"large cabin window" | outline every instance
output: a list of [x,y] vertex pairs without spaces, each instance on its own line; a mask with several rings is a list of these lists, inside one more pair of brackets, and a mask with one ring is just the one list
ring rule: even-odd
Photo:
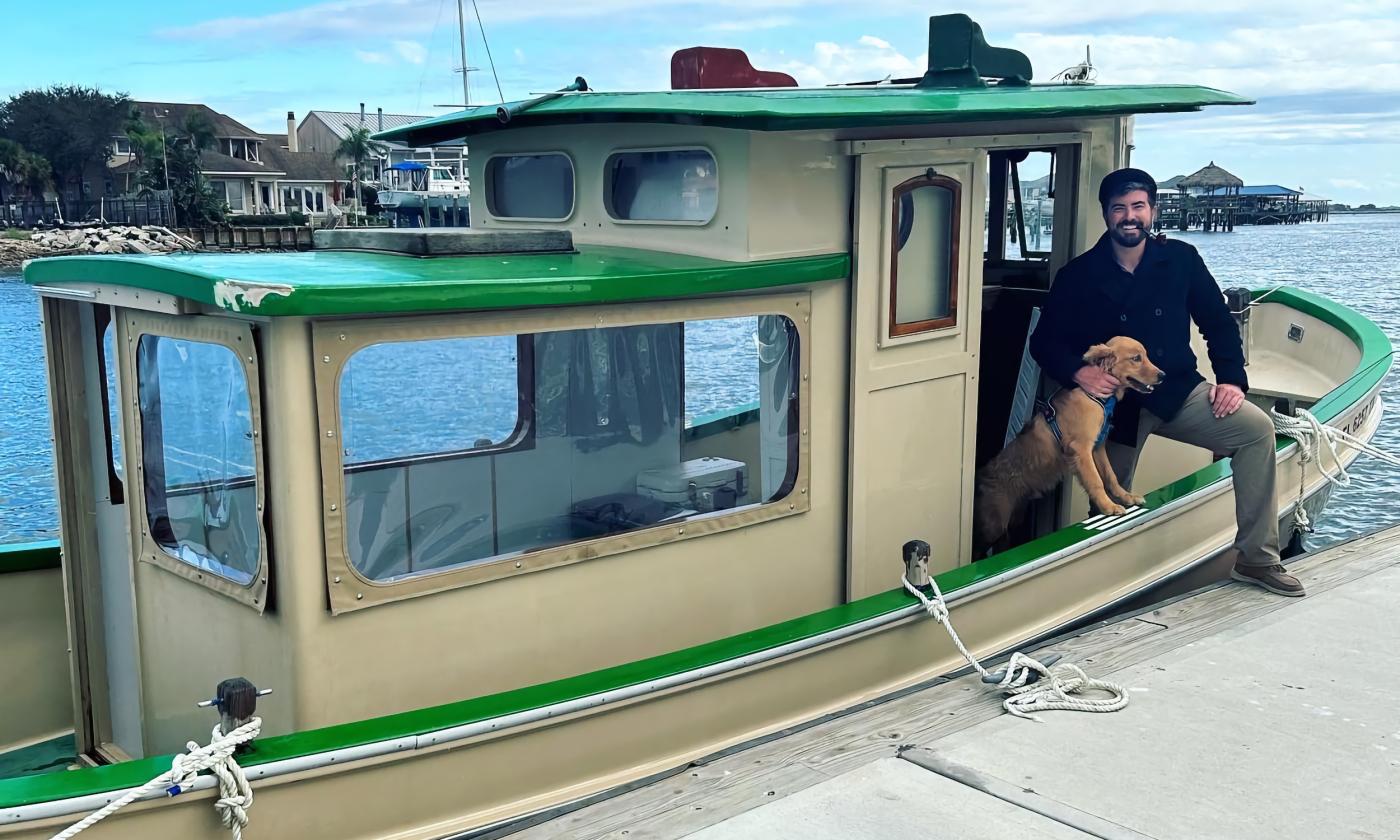
[[495,564],[506,572],[546,551],[665,525],[657,540],[670,538],[690,520],[711,519],[783,499],[793,490],[798,470],[798,331],[785,315],[761,315],[511,335],[377,341],[351,351],[341,370],[338,388],[344,549],[350,567],[367,582],[383,585],[433,573]]
[[607,211],[614,219],[626,221],[681,222],[706,223],[716,214],[719,187],[716,163],[712,154],[703,148],[621,152],[611,155],[607,160],[605,194]]
[[937,175],[931,168],[927,174],[906,181],[893,189],[892,206],[890,281],[890,336],[897,337],[949,327],[956,324],[958,277],[959,220],[962,208],[961,186],[955,179]]
[[486,163],[487,204],[490,214],[500,218],[555,221],[567,219],[573,212],[575,197],[573,161],[563,153],[496,155]]
[[256,489],[254,429],[248,381],[241,360],[233,350],[222,344],[147,334],[137,342],[136,372],[140,415],[145,508],[150,537],[163,553],[190,567],[242,586],[252,584],[260,566],[259,515]]

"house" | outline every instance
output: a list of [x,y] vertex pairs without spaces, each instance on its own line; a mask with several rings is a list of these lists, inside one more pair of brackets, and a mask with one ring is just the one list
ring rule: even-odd
[[[341,143],[353,129],[364,127],[375,133],[412,124],[430,118],[423,116],[384,113],[381,107],[372,115],[366,115],[362,104],[359,113],[322,110],[311,110],[296,128],[298,148],[303,151],[334,153]],[[367,181],[377,184],[382,178],[383,170],[388,166],[406,161],[416,161],[431,165],[445,166],[453,171],[455,177],[465,180],[467,148],[464,142],[456,141],[433,146],[416,148],[395,142],[384,142],[387,151],[385,155],[368,162],[365,173]]]
[[[217,196],[225,202],[232,214],[279,213],[297,210],[314,215],[324,214],[329,204],[342,200],[343,168],[336,163],[333,154],[303,154],[287,147],[295,132],[292,112],[288,112],[289,134],[263,134],[203,104],[133,102],[147,124],[173,131],[181,131],[192,114],[200,113],[214,130],[215,146],[200,153],[200,168]],[[134,190],[137,165],[125,135],[113,139],[113,157],[108,163],[109,175],[108,195],[126,194]]]

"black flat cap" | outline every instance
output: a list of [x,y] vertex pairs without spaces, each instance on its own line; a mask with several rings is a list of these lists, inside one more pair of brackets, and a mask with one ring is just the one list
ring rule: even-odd
[[1157,198],[1157,185],[1152,176],[1143,170],[1134,168],[1124,168],[1112,172],[1105,176],[1101,183],[1098,195],[1101,206],[1106,208],[1110,199],[1122,193],[1123,188],[1131,184],[1141,185],[1147,191],[1151,205],[1155,205]]

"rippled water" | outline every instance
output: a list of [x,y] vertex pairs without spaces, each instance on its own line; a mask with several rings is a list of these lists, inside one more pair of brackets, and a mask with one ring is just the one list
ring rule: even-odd
[[[1324,225],[1243,227],[1230,234],[1176,233],[1198,247],[1221,286],[1265,287],[1285,283],[1337,299],[1378,323],[1393,341],[1400,340],[1400,214],[1339,216]],[[57,537],[57,515],[52,483],[52,457],[38,304],[35,294],[12,275],[0,274],[0,450],[0,543]],[[1400,471],[1364,458],[1353,471],[1353,486],[1336,490],[1313,545],[1339,540],[1380,526],[1400,522]],[[1393,412],[1384,418],[1375,442],[1388,451],[1400,453],[1400,372],[1391,371],[1382,394]],[[719,367],[714,373],[713,393],[719,395],[732,372]],[[735,384],[732,405],[753,400],[742,383]],[[687,370],[688,385],[699,378]]]

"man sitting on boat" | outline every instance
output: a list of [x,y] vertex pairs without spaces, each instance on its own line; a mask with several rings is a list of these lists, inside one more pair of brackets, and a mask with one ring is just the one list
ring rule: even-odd
[[[1150,395],[1130,395],[1118,409],[1108,446],[1110,462],[1124,487],[1131,488],[1139,452],[1150,433],[1231,455],[1238,530],[1233,548],[1233,577],[1282,595],[1303,596],[1303,585],[1280,564],[1276,495],[1275,430],[1267,413],[1244,399],[1248,387],[1241,334],[1219,287],[1196,250],[1187,243],[1150,234],[1156,209],[1157,186],[1148,172],[1129,168],[1110,173],[1101,183],[1099,195],[1107,231],[1093,248],[1068,263],[1057,275],[1031,343],[1031,352],[1044,371],[1066,388],[1079,387],[1101,399],[1113,393],[1120,383],[1100,367],[1083,363],[1084,349],[1119,334],[1140,340],[1167,377]],[[1206,340],[1215,384],[1201,377],[1189,339],[1193,320]]]

